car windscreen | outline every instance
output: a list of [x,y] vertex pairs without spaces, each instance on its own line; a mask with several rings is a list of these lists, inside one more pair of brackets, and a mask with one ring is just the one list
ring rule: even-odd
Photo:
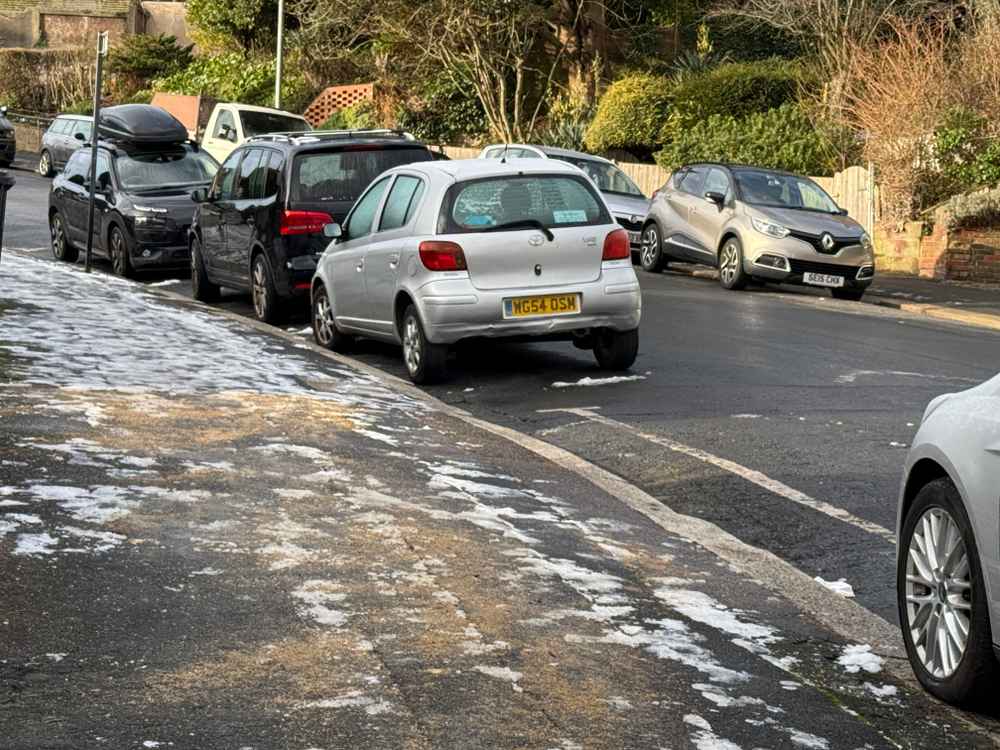
[[612,222],[603,203],[585,177],[562,174],[541,174],[521,175],[513,174],[478,179],[457,183],[448,189],[439,220],[439,233],[494,231],[509,227],[512,231],[533,226],[553,228],[607,224]]
[[411,163],[432,160],[432,154],[423,146],[394,148],[374,147],[350,147],[326,151],[307,151],[296,156],[293,165],[290,196],[291,201],[316,203],[333,202],[354,202],[379,174],[391,168]]
[[269,133],[294,132],[302,132],[311,130],[309,125],[304,119],[274,113],[240,110],[240,117],[245,137]]
[[818,185],[810,179],[793,175],[750,169],[733,169],[733,173],[742,201],[757,206],[815,211],[825,213],[837,213],[839,208],[833,199]]
[[126,190],[135,191],[174,186],[205,184],[212,180],[219,166],[212,158],[202,151],[195,151],[186,146],[181,148],[166,149],[149,152],[119,153],[116,160],[116,168],[121,187]]
[[579,168],[588,175],[602,192],[618,194],[641,198],[645,197],[643,193],[623,171],[614,165],[591,159],[581,158],[564,155],[553,155],[551,158],[571,164]]

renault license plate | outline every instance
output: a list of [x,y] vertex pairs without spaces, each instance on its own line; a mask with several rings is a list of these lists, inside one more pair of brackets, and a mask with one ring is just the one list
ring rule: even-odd
[[844,277],[835,275],[817,273],[813,272],[807,272],[803,274],[803,283],[826,287],[843,287],[845,282]]
[[518,318],[563,315],[572,315],[580,313],[580,294],[545,295],[509,298],[503,300],[503,310],[504,318]]

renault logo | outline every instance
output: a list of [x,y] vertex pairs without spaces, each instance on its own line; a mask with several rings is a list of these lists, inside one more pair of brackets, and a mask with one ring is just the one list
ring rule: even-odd
[[828,233],[823,233],[820,239],[821,244],[824,250],[829,251],[833,249],[835,245],[835,241],[833,237]]
[[541,264],[536,264],[534,267],[534,272],[536,276],[540,276],[542,272],[542,268]]
[[540,234],[536,234],[529,237],[528,241],[531,246],[537,247],[542,245],[544,241],[544,237]]

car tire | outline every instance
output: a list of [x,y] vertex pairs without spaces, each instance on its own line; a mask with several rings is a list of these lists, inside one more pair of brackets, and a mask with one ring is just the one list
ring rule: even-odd
[[448,346],[435,344],[428,341],[415,306],[411,304],[406,309],[402,317],[401,334],[403,346],[403,360],[410,378],[416,384],[431,384],[443,381],[447,374]]
[[837,288],[832,288],[831,293],[834,298],[839,300],[854,301],[860,301],[863,297],[865,293],[865,289]]
[[44,177],[51,177],[53,173],[52,162],[50,153],[46,150],[43,150],[40,154],[37,169],[38,174]]
[[340,353],[346,353],[351,349],[353,342],[353,337],[341,332],[336,324],[328,292],[324,284],[318,282],[312,294],[312,323],[314,338],[317,344],[332,351]]
[[54,257],[58,260],[70,263],[76,262],[79,256],[79,250],[71,243],[66,232],[65,223],[60,213],[56,211],[49,218],[51,243]]
[[[903,520],[900,544],[897,567],[897,601],[907,654],[916,677],[930,693],[949,703],[968,706],[993,698],[1000,673],[993,650],[989,616],[989,606],[980,559],[969,519],[957,489],[948,478],[932,481],[920,490]],[[967,634],[966,643],[958,658],[957,667],[953,662],[955,653],[948,649],[950,664],[934,656],[928,647],[930,635],[936,646],[944,638],[947,646],[960,650],[956,637],[964,623]],[[956,541],[943,562],[937,559],[937,546],[932,556],[921,552],[930,535],[932,543],[940,543],[940,536],[934,537],[935,527],[938,534],[945,534],[944,543],[959,538],[966,556],[963,564]],[[920,609],[921,602],[931,609]]]
[[643,229],[641,235],[640,264],[643,270],[652,273],[659,273],[667,267],[668,263],[663,251],[661,232],[657,222],[650,222]]
[[255,255],[251,265],[251,294],[255,315],[258,320],[270,324],[275,324],[281,320],[283,309],[278,297],[269,263],[262,252]]
[[112,264],[112,269],[115,275],[124,278],[133,278],[134,272],[125,236],[117,226],[113,226],[110,231],[108,237],[108,254]]
[[616,331],[609,329],[595,332],[593,349],[596,360],[602,369],[617,371],[627,370],[635,362],[638,351],[638,328],[627,331]]
[[195,300],[208,303],[218,301],[220,297],[220,286],[212,282],[208,276],[204,261],[201,244],[197,237],[193,237],[190,245],[192,293]]
[[719,279],[722,286],[729,290],[741,290],[745,288],[749,278],[744,269],[742,246],[740,240],[735,237],[728,237],[719,251],[718,261]]

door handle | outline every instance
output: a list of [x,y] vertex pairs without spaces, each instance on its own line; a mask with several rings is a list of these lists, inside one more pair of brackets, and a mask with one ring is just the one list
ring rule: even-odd
[[356,266],[356,271],[361,273],[364,269],[364,260],[360,260]]
[[389,267],[393,269],[397,267],[400,258],[400,254],[396,253],[389,256]]

